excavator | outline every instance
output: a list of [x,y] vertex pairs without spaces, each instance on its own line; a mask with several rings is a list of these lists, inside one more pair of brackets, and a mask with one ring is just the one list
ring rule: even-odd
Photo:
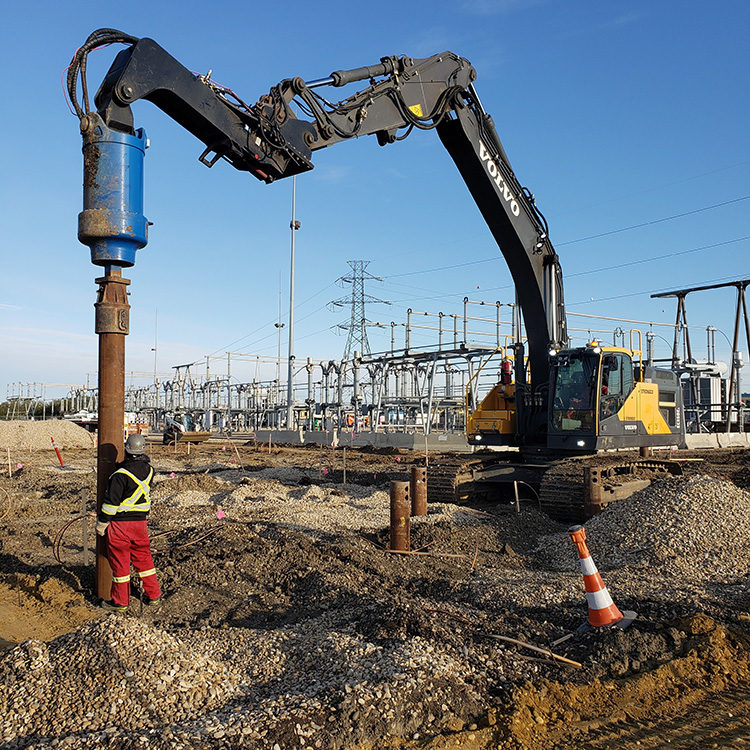
[[174,444],[178,442],[187,443],[199,443],[207,441],[211,436],[211,432],[204,430],[198,430],[193,415],[187,412],[179,413],[173,414],[165,414],[164,419],[163,442],[164,445]]
[[[657,369],[642,358],[639,331],[631,331],[629,346],[612,347],[593,340],[583,347],[569,347],[560,261],[533,194],[516,178],[491,116],[484,109],[475,88],[476,70],[465,58],[447,51],[421,59],[391,55],[370,66],[336,71],[327,76],[307,81],[300,77],[285,78],[251,105],[206,74],[192,73],[153,40],[134,37],[114,29],[98,29],[76,51],[68,71],[68,92],[80,120],[84,146],[84,178],[98,168],[108,143],[142,134],[134,126],[131,104],[139,100],[150,101],[206,145],[198,160],[210,168],[220,159],[266,183],[311,171],[314,152],[360,136],[374,135],[380,147],[395,144],[416,131],[435,131],[457,168],[506,261],[514,283],[526,335],[508,347],[500,381],[467,419],[467,440],[476,447],[513,446],[519,450],[510,461],[490,450],[429,464],[438,498],[458,500],[492,494],[499,484],[530,487],[543,510],[564,520],[588,517],[644,480],[643,473],[679,472],[674,462],[653,459],[651,448],[678,445],[685,441],[679,378],[671,371]],[[86,67],[88,52],[113,42],[127,45],[116,56],[89,107]],[[91,246],[93,263],[127,266],[134,264],[135,249],[126,247],[118,257],[98,257],[95,250],[101,222],[86,209],[79,217],[79,240]],[[360,88],[336,103],[327,91],[360,82]],[[602,453],[616,449],[640,450],[636,461]],[[77,101],[80,78],[83,103]]]

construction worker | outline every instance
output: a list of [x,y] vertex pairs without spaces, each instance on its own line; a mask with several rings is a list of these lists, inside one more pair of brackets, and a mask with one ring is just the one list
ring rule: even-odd
[[145,439],[140,433],[128,436],[125,445],[125,459],[109,477],[101,508],[97,517],[96,533],[107,538],[107,555],[112,571],[111,599],[102,602],[103,608],[114,611],[126,611],[129,603],[131,563],[139,575],[144,593],[144,603],[150,605],[160,600],[161,593],[151,553],[146,519],[150,510],[150,486],[154,473],[147,456]]

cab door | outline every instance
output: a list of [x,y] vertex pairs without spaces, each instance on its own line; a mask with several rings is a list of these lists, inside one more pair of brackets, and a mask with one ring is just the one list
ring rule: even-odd
[[605,354],[602,358],[601,379],[599,393],[599,423],[613,416],[617,415],[627,398],[634,389],[634,374],[631,356],[624,353],[617,352]]

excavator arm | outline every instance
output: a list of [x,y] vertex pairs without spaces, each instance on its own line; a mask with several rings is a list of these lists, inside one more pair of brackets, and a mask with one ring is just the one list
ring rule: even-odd
[[[375,135],[381,146],[405,139],[413,130],[435,130],[457,167],[509,266],[526,327],[531,375],[528,389],[522,344],[516,346],[517,432],[521,442],[539,442],[546,430],[550,350],[568,345],[560,261],[549,239],[546,222],[536,206],[532,194],[518,182],[489,115],[483,109],[473,85],[477,73],[468,61],[448,51],[422,59],[386,56],[377,64],[352,70],[335,71],[325,78],[306,82],[298,77],[283,80],[251,106],[207,75],[193,74],[150,38],[137,39],[111,29],[94,32],[76,54],[69,69],[68,86],[85,137],[99,126],[127,136],[135,135],[131,105],[141,98],[152,102],[206,145],[199,160],[210,167],[221,158],[267,183],[313,169],[313,152],[358,136]],[[129,45],[116,56],[95,97],[96,112],[89,110],[85,79],[85,60],[90,49],[115,41]],[[323,87],[335,88],[365,80],[365,88],[334,104],[318,92]],[[77,102],[77,75],[83,83],[84,107]]]

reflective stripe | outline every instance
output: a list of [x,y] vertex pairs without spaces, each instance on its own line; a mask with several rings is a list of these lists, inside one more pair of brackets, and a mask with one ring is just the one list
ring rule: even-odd
[[[109,515],[113,515],[119,512],[125,512],[136,511],[145,512],[150,510],[150,483],[154,473],[153,468],[150,468],[149,474],[145,480],[141,480],[124,468],[120,468],[112,474],[123,474],[130,478],[136,485],[136,490],[128,497],[123,499],[119,506],[107,505],[102,506],[103,511]],[[105,510],[105,508],[112,509],[114,510]]]
[[613,601],[610,596],[606,588],[605,588],[600,591],[594,592],[587,592],[586,596],[588,603],[589,609],[604,609],[613,605]]
[[139,570],[138,575],[142,578],[156,574],[156,572],[155,567],[151,569],[146,571],[140,572]]
[[580,560],[580,565],[583,575],[592,575],[598,572],[595,564],[592,558],[590,557],[582,558]]
[[119,577],[113,576],[112,579],[113,583],[125,583],[130,582],[131,578],[129,574],[128,575]]
[[110,504],[103,504],[101,508],[102,512],[108,515],[114,515],[117,513],[119,506],[115,506]]

